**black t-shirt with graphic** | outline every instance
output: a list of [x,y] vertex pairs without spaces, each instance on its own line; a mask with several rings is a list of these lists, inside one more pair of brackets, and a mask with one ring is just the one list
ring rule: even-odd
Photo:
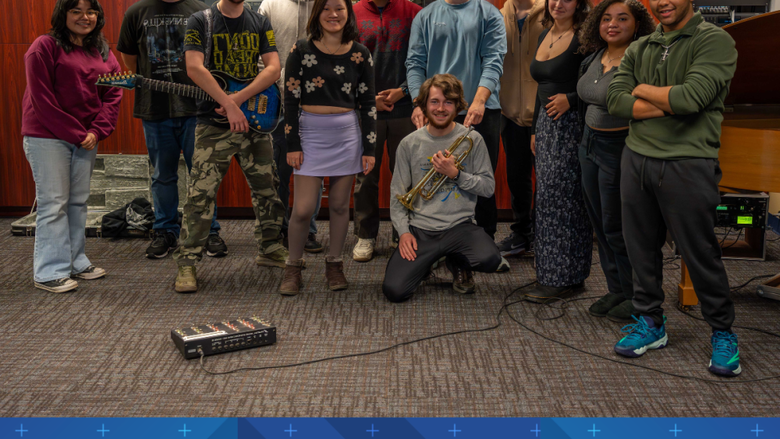
[[[123,53],[137,56],[137,72],[147,78],[185,84],[193,84],[187,75],[184,54],[184,41],[190,15],[209,7],[200,0],[184,0],[174,3],[169,3],[158,0],[140,0],[127,10],[121,27],[117,50]],[[194,99],[138,88],[135,91],[134,116],[144,120],[158,120],[179,117],[193,116],[197,114],[197,107]]]
[[[231,18],[223,16],[216,7],[212,7],[213,33],[210,59],[207,63],[209,70],[224,72],[238,79],[254,79],[259,73],[258,61],[263,54],[277,51],[274,34],[269,19],[246,8],[238,18]],[[206,53],[207,22],[203,10],[193,15],[189,21],[184,46],[185,51],[191,50]],[[217,104],[209,101],[198,101],[198,122],[229,129],[229,124],[214,122],[213,118],[225,118],[216,113]]]

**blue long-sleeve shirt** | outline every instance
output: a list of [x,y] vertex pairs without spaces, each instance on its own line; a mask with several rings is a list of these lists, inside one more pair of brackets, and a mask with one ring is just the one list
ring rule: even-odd
[[455,75],[464,85],[464,97],[470,105],[473,101],[479,86],[485,87],[492,93],[486,103],[487,109],[501,109],[498,94],[500,87],[500,78],[503,72],[503,60],[507,51],[506,40],[506,31],[500,11],[486,0],[470,0],[464,4],[454,5],[442,0],[437,0],[418,13],[412,24],[408,54],[406,62],[408,86],[412,98],[416,99],[419,93],[419,89],[426,79],[440,73],[449,73]]

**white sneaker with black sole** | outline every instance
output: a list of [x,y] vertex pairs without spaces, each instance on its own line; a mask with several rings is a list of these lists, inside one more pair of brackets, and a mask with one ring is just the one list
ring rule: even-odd
[[74,290],[78,287],[78,283],[74,280],[69,278],[64,278],[60,279],[44,282],[34,282],[35,287],[49,292],[56,293],[63,293],[68,292]]
[[105,276],[106,272],[104,269],[90,265],[88,268],[79,273],[73,274],[72,277],[85,280],[92,280],[101,278]]

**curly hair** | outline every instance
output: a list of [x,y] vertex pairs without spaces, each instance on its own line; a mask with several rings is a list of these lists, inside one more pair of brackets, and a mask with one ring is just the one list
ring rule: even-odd
[[[576,33],[579,30],[583,23],[589,15],[589,12],[592,8],[591,0],[576,0],[577,4],[573,17],[573,28]],[[549,11],[549,0],[545,0],[544,12],[543,14],[542,25],[545,29],[549,27],[555,22]]]
[[602,18],[606,11],[612,4],[619,3],[625,4],[635,19],[635,34],[634,39],[647,35],[655,31],[656,25],[652,17],[646,8],[638,0],[604,0],[596,6],[582,25],[578,36],[580,44],[579,51],[584,54],[593,53],[607,46],[607,43],[600,37],[600,25]]
[[458,113],[466,109],[468,105],[463,96],[463,87],[461,81],[451,74],[436,74],[424,82],[420,88],[418,96],[414,103],[422,110],[424,114],[427,112],[427,105],[431,87],[436,87],[442,90],[445,99],[453,101],[456,107],[456,112]]
[[[74,45],[71,39],[71,32],[67,26],[67,17],[68,11],[78,7],[79,0],[57,0],[51,18],[51,28],[48,34],[55,39],[58,46],[62,48],[66,53],[70,53],[74,49]],[[90,7],[98,12],[97,20],[95,28],[84,38],[81,46],[87,53],[92,52],[95,48],[105,62],[108,58],[109,52],[109,45],[102,31],[105,24],[105,17],[103,9],[98,0],[86,0],[90,3]]]

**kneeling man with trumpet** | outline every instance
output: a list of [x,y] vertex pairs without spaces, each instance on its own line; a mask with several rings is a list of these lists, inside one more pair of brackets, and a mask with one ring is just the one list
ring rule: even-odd
[[399,302],[408,299],[428,274],[432,265],[446,255],[446,265],[453,275],[453,287],[456,292],[466,294],[475,292],[472,271],[495,272],[502,259],[495,244],[482,228],[473,223],[478,196],[489,197],[494,193],[495,182],[487,149],[480,134],[453,121],[459,112],[466,108],[461,81],[449,74],[438,74],[424,82],[415,103],[423,112],[429,121],[428,125],[415,131],[402,140],[397,150],[396,163],[391,185],[391,193],[399,195],[390,198],[391,219],[400,236],[399,246],[389,260],[383,284],[383,292],[390,301]]

